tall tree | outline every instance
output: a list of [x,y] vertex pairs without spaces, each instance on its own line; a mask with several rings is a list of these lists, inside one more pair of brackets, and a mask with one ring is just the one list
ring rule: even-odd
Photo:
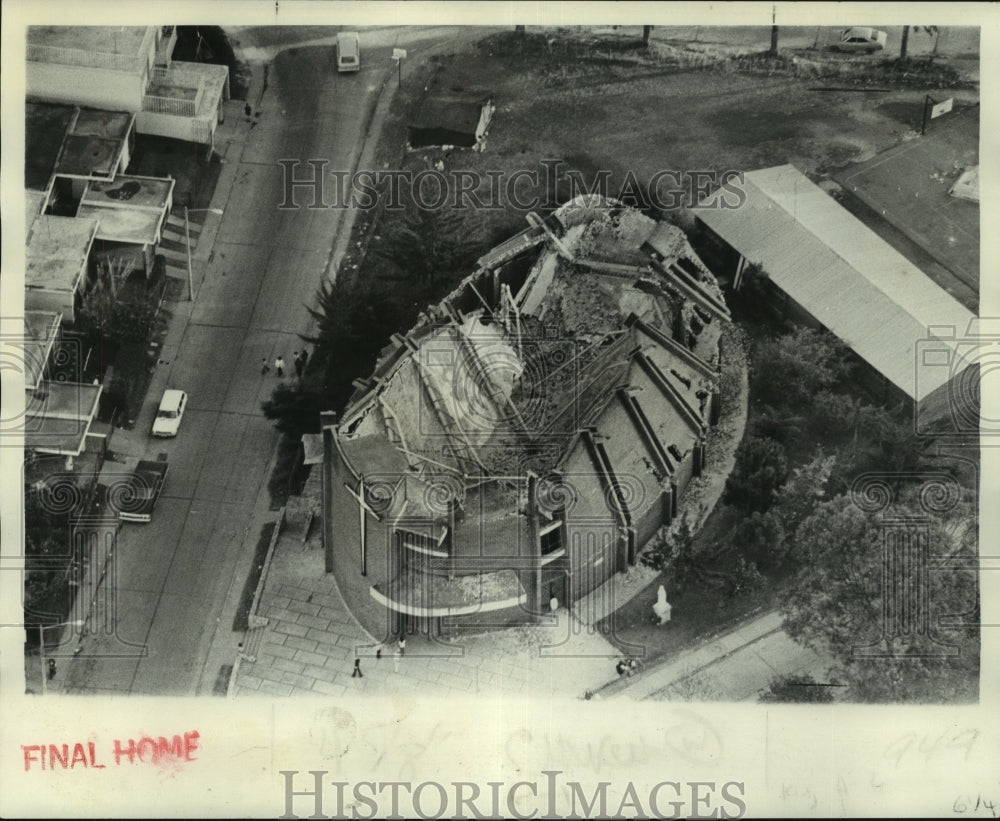
[[375,249],[375,253],[418,281],[431,285],[441,281],[454,282],[471,272],[479,248],[467,238],[463,220],[459,213],[444,209],[430,210],[412,202],[407,205],[404,220],[392,229],[384,244]]
[[784,449],[779,443],[772,439],[754,436],[744,440],[737,449],[735,466],[727,479],[724,496],[725,502],[748,511],[764,512],[771,505],[775,492],[787,481],[788,467]]
[[[834,656],[834,674],[851,686],[850,698],[863,701],[919,701],[967,700],[976,696],[978,677],[978,587],[975,572],[975,550],[950,537],[940,518],[928,518],[928,512],[898,501],[893,508],[895,525],[859,509],[847,496],[840,496],[821,504],[799,528],[794,541],[805,569],[790,587],[782,607],[786,629],[794,639]],[[930,552],[927,566],[918,561],[885,563],[883,551],[907,543],[895,538],[884,545],[885,528],[895,526],[906,519],[908,528],[927,527]],[[918,629],[900,629],[898,623],[914,614],[927,619],[930,634]],[[913,600],[902,601],[900,591],[913,592]],[[925,584],[926,598],[920,598],[920,586]],[[883,573],[905,574],[884,579]],[[949,656],[944,647],[958,650]],[[929,608],[922,613],[914,608]]]

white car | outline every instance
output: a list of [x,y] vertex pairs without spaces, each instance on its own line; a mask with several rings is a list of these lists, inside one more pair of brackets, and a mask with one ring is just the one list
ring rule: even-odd
[[851,27],[842,32],[840,41],[831,45],[831,49],[843,52],[860,52],[873,53],[885,48],[887,36],[887,32],[867,27]]
[[176,436],[187,404],[187,395],[184,391],[173,389],[167,389],[163,395],[152,428],[152,435],[159,437],[169,437]]

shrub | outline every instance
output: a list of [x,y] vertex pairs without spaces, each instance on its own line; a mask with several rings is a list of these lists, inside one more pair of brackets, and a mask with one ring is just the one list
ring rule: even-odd
[[724,501],[744,510],[763,512],[771,505],[775,493],[786,481],[788,474],[788,466],[783,446],[773,439],[755,436],[744,440],[737,449],[735,466],[726,483]]
[[744,557],[765,570],[770,569],[780,564],[786,558],[786,531],[781,517],[773,509],[762,513],[753,512],[736,526],[735,533],[737,547]]

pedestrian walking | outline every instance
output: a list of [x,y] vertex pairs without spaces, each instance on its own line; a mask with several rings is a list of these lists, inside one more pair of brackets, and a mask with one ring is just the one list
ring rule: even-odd
[[261,364],[261,375],[265,375],[269,373],[270,369],[267,362],[267,357],[263,357]]
[[375,654],[376,660],[381,659],[383,648],[383,644],[380,642],[375,645]]
[[53,680],[56,675],[57,671],[57,665],[55,659],[48,659],[48,666],[47,677],[49,681]]
[[352,678],[357,677],[363,677],[360,666],[360,658],[355,658],[354,665],[354,669],[352,673]]
[[276,371],[276,375],[280,378],[282,378],[284,374],[284,370],[285,364],[283,358],[279,356],[275,358],[274,366]]
[[303,374],[305,371],[309,356],[309,352],[304,349],[301,353],[301,359]]
[[405,654],[406,640],[405,635],[400,635],[398,641],[398,645],[399,653],[401,656]]
[[301,354],[297,351],[294,353],[293,360],[294,368],[296,372],[296,376],[301,380],[303,373],[303,362]]
[[253,108],[249,102],[245,106],[245,115],[248,122],[252,119]]

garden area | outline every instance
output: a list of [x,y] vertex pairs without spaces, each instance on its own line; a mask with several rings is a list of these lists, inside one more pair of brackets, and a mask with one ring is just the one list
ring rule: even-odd
[[[645,591],[605,620],[601,629],[625,651],[637,645],[645,650],[647,664],[674,656],[764,611],[778,609],[785,618],[785,629],[794,639],[836,660],[829,678],[846,683],[845,700],[939,702],[976,700],[978,689],[978,581],[972,569],[977,552],[975,464],[936,456],[927,440],[914,434],[913,421],[902,408],[885,407],[860,388],[852,354],[828,332],[774,324],[753,300],[753,289],[729,298],[739,322],[751,334],[751,403],[746,431],[721,500],[700,529],[693,530],[686,518],[647,548],[641,560],[660,573]],[[927,587],[928,621],[944,624],[934,635],[883,635],[883,529],[896,520],[910,522],[911,532],[925,533],[932,548],[925,568],[911,567]],[[776,680],[768,700],[811,700],[816,689]],[[670,624],[660,626],[650,607],[659,584],[664,584],[673,609]],[[875,490],[859,490],[856,481],[872,475]],[[883,519],[868,493],[886,506]],[[951,648],[948,654],[935,652],[939,644]]]

